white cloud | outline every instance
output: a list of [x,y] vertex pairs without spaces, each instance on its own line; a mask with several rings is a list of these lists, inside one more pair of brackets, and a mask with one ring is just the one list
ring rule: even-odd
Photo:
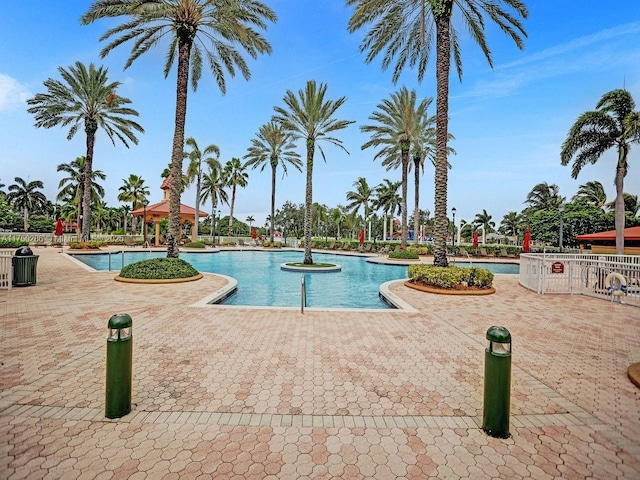
[[7,75],[0,73],[0,111],[5,111],[14,109],[19,107],[22,108],[27,99],[31,96],[31,92],[27,88],[27,87],[21,84],[15,79]]

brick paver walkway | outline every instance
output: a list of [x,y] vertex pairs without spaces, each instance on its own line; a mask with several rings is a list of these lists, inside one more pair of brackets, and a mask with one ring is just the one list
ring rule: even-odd
[[[263,479],[532,478],[640,478],[640,390],[626,378],[626,367],[640,360],[640,309],[579,296],[540,296],[523,289],[512,276],[496,276],[497,294],[481,297],[431,296],[394,283],[392,292],[418,310],[414,312],[307,311],[303,316],[293,309],[256,309],[195,305],[227,282],[212,274],[197,282],[171,285],[135,285],[113,282],[114,273],[86,271],[53,248],[38,248],[38,285],[0,292],[1,336],[0,419],[0,478],[139,479]],[[513,358],[511,438],[504,440],[487,436],[481,431],[485,332],[492,325],[506,326],[513,336]],[[133,411],[119,420],[104,418],[106,325],[111,314],[128,312],[134,320],[134,356]]]

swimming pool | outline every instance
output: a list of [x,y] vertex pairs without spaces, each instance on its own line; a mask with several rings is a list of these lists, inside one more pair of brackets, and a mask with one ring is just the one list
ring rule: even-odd
[[[378,296],[381,283],[407,277],[407,266],[368,263],[364,257],[313,252],[314,261],[341,264],[342,270],[338,272],[323,272],[303,273],[280,270],[280,263],[302,261],[303,253],[298,251],[245,251],[203,252],[182,252],[179,257],[190,263],[199,271],[226,275],[238,280],[237,292],[224,300],[223,305],[300,307],[301,278],[304,274],[307,290],[307,308],[359,308],[382,309],[391,308]],[[119,252],[111,255],[103,254],[81,254],[73,257],[97,270],[107,270],[111,259],[111,269],[120,269],[123,260],[125,265],[146,259],[166,257],[166,252]],[[517,270],[509,272],[497,272],[493,270],[498,264],[488,263],[489,267],[496,273],[517,273],[518,264],[510,264]],[[474,263],[472,265],[485,268],[485,264]]]

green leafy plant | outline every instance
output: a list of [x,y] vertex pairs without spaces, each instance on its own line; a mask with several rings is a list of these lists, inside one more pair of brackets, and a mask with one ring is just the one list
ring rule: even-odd
[[475,287],[483,289],[491,287],[494,276],[489,270],[475,267],[467,268],[462,268],[454,266],[442,267],[421,264],[419,265],[413,265],[408,268],[408,276],[412,282],[448,289],[453,289],[459,287]]
[[398,251],[391,251],[389,254],[389,258],[394,259],[400,259],[415,260],[419,259],[418,252],[414,249],[408,249],[404,251],[400,250]]
[[186,248],[190,248],[201,249],[205,248],[205,243],[201,241],[197,241],[199,242],[191,242],[187,243],[184,245]]
[[200,274],[191,264],[179,258],[157,258],[136,262],[126,266],[120,271],[120,277],[138,279],[147,279],[151,280],[164,279],[190,278]]
[[107,243],[103,241],[96,240],[92,240],[87,242],[71,241],[67,242],[70,249],[98,249],[102,246],[106,245]]
[[17,248],[22,246],[26,246],[30,243],[29,242],[24,240],[9,238],[0,238],[0,248]]

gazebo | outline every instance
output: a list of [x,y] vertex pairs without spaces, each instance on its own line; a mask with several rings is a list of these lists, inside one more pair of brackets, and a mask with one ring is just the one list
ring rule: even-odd
[[[161,188],[163,191],[163,201],[132,211],[132,215],[143,217],[144,230],[146,231],[148,221],[153,220],[155,224],[155,246],[160,246],[160,221],[169,217],[169,200],[170,176],[162,182]],[[195,223],[195,208],[180,203],[180,226],[186,221],[190,223],[193,227]],[[196,242],[196,229],[192,227],[192,241]],[[208,217],[207,213],[200,211],[198,217]],[[182,236],[182,230],[180,227],[180,236]]]
[[[590,247],[592,253],[599,254],[616,254],[616,230],[601,232],[576,236],[576,239],[580,246],[581,251]],[[640,226],[624,228],[624,253],[628,255],[640,254]]]

